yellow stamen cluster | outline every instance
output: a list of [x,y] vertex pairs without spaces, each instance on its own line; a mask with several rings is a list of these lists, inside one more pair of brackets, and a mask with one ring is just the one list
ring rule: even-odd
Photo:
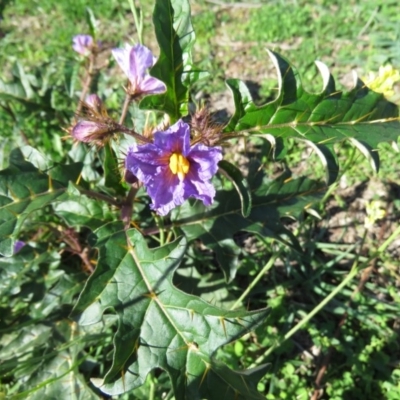
[[188,160],[180,153],[172,153],[169,160],[169,167],[173,174],[178,175],[179,180],[182,182],[189,170],[190,164]]

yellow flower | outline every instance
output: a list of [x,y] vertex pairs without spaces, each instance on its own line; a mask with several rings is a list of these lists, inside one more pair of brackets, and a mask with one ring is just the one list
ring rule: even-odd
[[367,87],[376,92],[384,94],[385,97],[389,97],[393,96],[394,92],[393,88],[396,83],[400,81],[400,71],[393,68],[393,66],[388,64],[389,65],[381,66],[379,69],[378,75],[372,72],[370,72],[368,77],[363,78]]
[[372,201],[366,203],[366,216],[364,224],[367,229],[371,228],[375,223],[376,221],[385,217],[386,216],[386,212],[384,208],[383,209],[384,203],[379,200],[370,200]]

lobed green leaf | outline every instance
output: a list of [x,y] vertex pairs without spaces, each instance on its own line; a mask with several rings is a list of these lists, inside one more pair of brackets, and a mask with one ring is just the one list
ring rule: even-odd
[[[172,276],[182,259],[186,248],[186,239],[181,239],[155,249],[149,249],[142,235],[135,230],[124,231],[120,223],[113,223],[105,226],[96,231],[99,260],[96,270],[88,281],[75,308],[75,313],[81,313],[80,325],[89,325],[100,321],[106,309],[118,315],[118,330],[114,338],[114,348],[113,365],[104,378],[93,381],[104,392],[111,395],[117,395],[142,385],[148,373],[158,367],[164,369],[171,379],[176,399],[185,399],[194,386],[199,390],[206,390],[207,384],[203,379],[212,363],[211,357],[220,346],[240,336],[258,324],[267,315],[265,310],[252,312],[240,311],[226,311],[179,290],[172,283]],[[233,386],[238,393],[253,387],[249,380],[249,385]],[[220,385],[224,385],[225,390],[232,385],[221,380]],[[245,399],[247,393],[242,393]]]
[[379,165],[379,158],[376,151],[378,143],[392,141],[396,141],[400,134],[400,127],[398,107],[386,99],[383,94],[372,91],[360,80],[355,76],[355,85],[353,89],[347,92],[336,89],[335,82],[327,67],[322,62],[316,62],[323,79],[323,87],[321,93],[308,93],[302,86],[297,73],[291,64],[275,52],[267,50],[269,55],[278,73],[279,92],[276,99],[264,105],[257,106],[252,99],[249,91],[243,82],[233,79],[227,80],[227,85],[231,89],[235,105],[235,111],[225,130],[226,134],[237,135],[264,136],[271,135],[276,138],[296,138],[314,144],[313,148],[322,159],[327,169],[327,179],[329,184],[337,178],[338,167],[333,149],[333,144],[349,139],[363,154],[367,156],[375,170]]

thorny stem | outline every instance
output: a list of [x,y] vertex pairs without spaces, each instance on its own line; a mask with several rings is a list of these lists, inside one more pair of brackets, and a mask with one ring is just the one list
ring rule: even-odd
[[80,193],[88,196],[89,197],[95,198],[106,202],[107,203],[117,207],[121,207],[121,203],[113,198],[107,195],[89,190],[83,189],[79,187],[78,188],[78,189]]
[[154,400],[155,398],[155,392],[156,388],[155,381],[154,371],[155,370],[151,371],[149,375],[150,383],[150,387],[148,400]]
[[159,235],[160,245],[164,245],[165,243],[165,236],[164,225],[164,221],[162,217],[156,216],[155,218],[157,225],[159,228]]
[[121,218],[124,224],[124,228],[125,230],[129,229],[131,222],[131,218],[133,210],[133,205],[135,197],[141,185],[141,184],[138,180],[136,183],[132,184],[128,194],[125,200],[122,204],[121,211]]
[[[125,200],[122,205],[121,210],[121,219],[124,224],[124,229],[129,229],[131,222],[131,218],[133,210],[133,206],[134,200],[138,190],[141,186],[141,184],[138,180],[137,182],[133,183]],[[121,131],[126,134],[130,135],[134,137],[139,141],[148,142],[148,140],[142,136],[123,126],[128,110],[130,104],[133,98],[131,94],[127,93],[125,99],[121,114],[119,121],[119,125],[121,125]]]
[[118,123],[122,125],[124,122],[128,111],[129,105],[132,100],[132,95],[131,95],[128,93],[127,92],[125,99],[121,113],[121,115]]
[[142,142],[148,143],[152,143],[152,141],[144,136],[128,128],[123,125],[119,125],[117,130],[127,135],[134,137],[137,141]]
[[89,63],[85,80],[80,97],[75,113],[75,115],[79,115],[81,111],[83,103],[89,90],[90,86],[95,75],[95,71],[94,67],[96,59],[97,53],[92,51],[89,57]]

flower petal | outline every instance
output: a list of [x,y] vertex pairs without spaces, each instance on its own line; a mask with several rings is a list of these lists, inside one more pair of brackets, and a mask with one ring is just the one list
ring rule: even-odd
[[140,44],[132,46],[125,44],[124,48],[116,48],[112,50],[112,54],[123,71],[128,78],[132,85],[131,94],[156,94],[165,92],[166,88],[165,84],[159,80],[149,75],[147,71],[154,63],[154,58],[151,51],[146,47]]
[[189,125],[180,120],[163,132],[156,132],[154,135],[154,144],[165,152],[170,154],[175,152],[179,152],[186,157],[190,150],[190,129]]
[[126,159],[126,168],[139,178],[139,180],[146,184],[150,183],[159,172],[160,167],[168,167],[168,158],[164,156],[164,154],[161,149],[157,148],[154,144],[146,144],[139,146],[132,146],[129,150]]
[[193,197],[197,199],[202,201],[204,205],[208,206],[211,205],[216,194],[214,186],[210,182],[206,182],[199,180],[197,180],[189,173],[184,181],[185,198]]
[[73,37],[73,50],[82,55],[88,55],[93,44],[93,38],[89,35],[84,35],[80,34]]
[[218,162],[222,160],[222,151],[221,147],[209,147],[202,144],[198,144],[193,146],[188,156],[189,161],[193,164],[197,165],[199,167],[196,171],[197,175],[201,180],[206,181],[211,179],[215,175],[218,170]]
[[25,242],[20,240],[16,240],[14,244],[13,254],[15,254],[19,252],[26,244]]
[[[119,65],[120,67],[128,78],[130,80],[131,80],[130,69],[131,71],[130,64],[130,52],[132,48],[133,47],[126,44],[124,48],[116,48],[112,50],[112,54]],[[133,75],[133,79],[135,79],[135,75]],[[136,82],[131,82],[134,83]]]
[[184,202],[186,198],[184,195],[184,186],[177,176],[172,174],[169,169],[169,167],[164,167],[162,171],[152,180],[151,184],[147,186],[147,191],[152,201],[151,208],[161,215],[166,215],[171,210]]
[[146,47],[140,44],[136,44],[138,45],[133,46],[130,51],[131,73],[137,77],[144,78],[147,74],[147,70],[153,66],[153,55],[151,51]]
[[140,84],[140,91],[143,93],[153,94],[157,94],[164,93],[166,90],[166,85],[161,81],[149,75],[147,75],[142,81]]

